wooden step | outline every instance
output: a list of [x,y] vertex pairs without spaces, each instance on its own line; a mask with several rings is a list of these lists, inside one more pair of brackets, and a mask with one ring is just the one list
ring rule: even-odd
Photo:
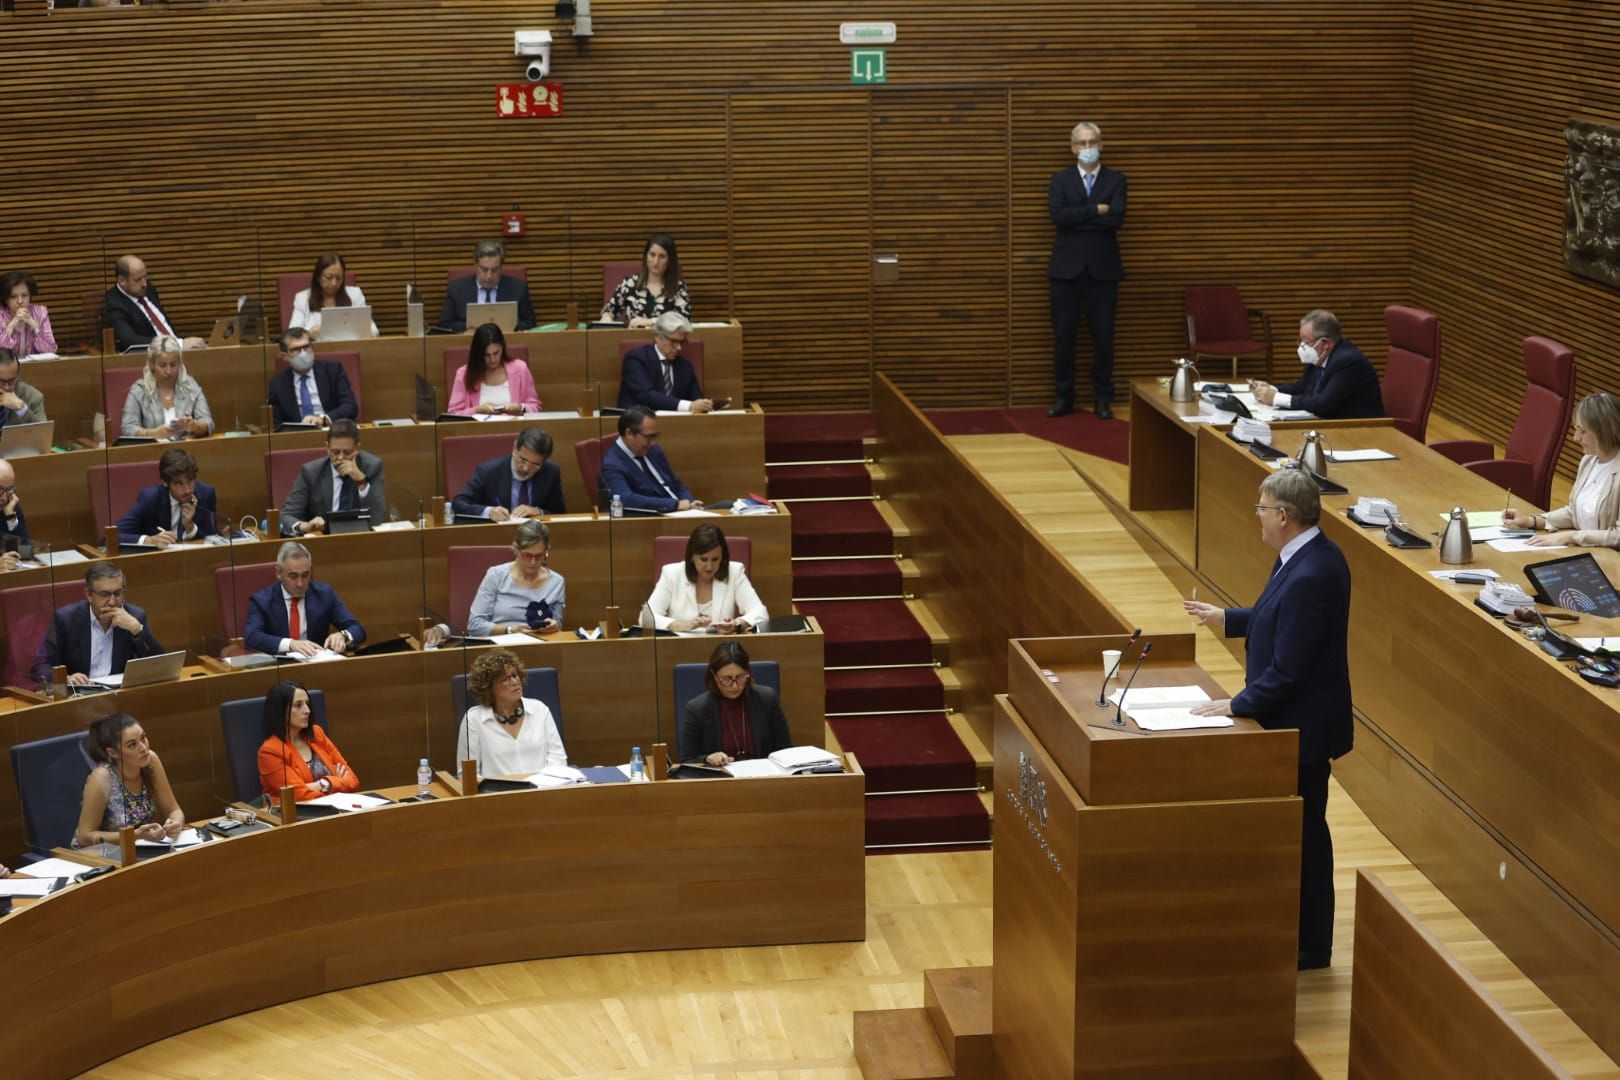
[[982,738],[978,726],[970,720],[970,711],[959,711],[949,714],[947,719],[966,750],[973,757],[977,782],[982,788],[989,789],[993,782],[994,761],[993,750]]
[[909,557],[913,554],[911,546],[911,533],[908,525],[895,511],[892,505],[881,500],[872,504],[893,534],[894,550],[896,554]]
[[[907,601],[905,605],[929,638],[932,658],[942,664],[949,663],[950,638],[926,600],[921,598]],[[903,565],[911,560],[902,560]]]
[[962,688],[958,675],[947,666],[935,669],[943,688],[945,705],[948,709],[960,710],[962,706]]
[[987,966],[924,970],[925,1010],[957,1080],[990,1080],[992,1073],[992,1003],[993,989],[992,968]]
[[953,1076],[952,1066],[936,1035],[928,1010],[921,1008],[856,1011],[853,1018],[853,1039],[856,1061],[865,1080],[939,1080]]

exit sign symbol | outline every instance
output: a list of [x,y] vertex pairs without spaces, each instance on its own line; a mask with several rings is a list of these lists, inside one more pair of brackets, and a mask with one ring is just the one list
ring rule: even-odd
[[851,52],[851,83],[856,85],[869,84],[880,84],[886,82],[886,49],[856,49]]

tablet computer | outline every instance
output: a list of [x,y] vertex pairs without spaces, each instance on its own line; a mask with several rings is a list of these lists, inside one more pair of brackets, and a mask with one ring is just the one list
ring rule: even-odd
[[1540,602],[1570,610],[1606,618],[1620,617],[1620,597],[1592,554],[1587,552],[1530,565],[1525,568],[1525,573],[1534,588],[1536,599]]
[[330,535],[370,531],[372,527],[370,510],[335,510],[327,513],[324,517],[326,524],[326,532]]

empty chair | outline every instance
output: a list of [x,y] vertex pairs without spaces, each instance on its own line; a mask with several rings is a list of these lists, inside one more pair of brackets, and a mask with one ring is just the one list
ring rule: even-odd
[[272,562],[239,565],[229,564],[216,567],[213,574],[220,631],[223,637],[237,644],[243,635],[250,599],[253,593],[276,582],[276,564]]
[[95,766],[85,751],[83,733],[74,733],[14,745],[11,749],[11,762],[19,797],[30,853],[24,857],[26,862],[50,856],[52,849],[69,846],[77,826],[86,778]]
[[1538,507],[1548,507],[1552,477],[1573,410],[1576,367],[1572,348],[1545,337],[1534,336],[1524,339],[1523,350],[1528,382],[1503,459],[1493,459],[1493,445],[1481,440],[1451,440],[1431,444],[1431,448],[1499,486],[1510,489]]
[[[565,737],[564,721],[560,706],[560,685],[556,668],[524,668],[524,688],[521,696],[542,702],[551,712],[559,737]],[[458,729],[468,709],[473,703],[467,691],[467,674],[453,676],[451,682],[454,724]],[[510,547],[503,550],[510,553]]]
[[600,480],[603,458],[617,439],[617,433],[592,437],[578,441],[575,445],[576,456],[586,491],[594,503],[599,502],[599,493],[602,489]]
[[4,676],[6,684],[31,689],[36,688],[34,670],[40,649],[50,628],[56,609],[85,599],[85,586],[82,575],[48,584],[25,586],[0,591],[0,622],[5,632],[5,665]]
[[1437,314],[1410,307],[1395,305],[1386,307],[1384,314],[1389,341],[1389,350],[1382,386],[1382,402],[1400,431],[1421,442],[1424,438],[1436,391],[1440,364],[1441,334]]
[[[257,760],[259,748],[265,741],[263,730],[264,695],[220,703],[220,714],[224,741],[235,797],[239,802],[252,803],[259,800],[263,794]],[[310,709],[310,723],[330,732],[323,691],[311,688],[308,692]]]
[[[656,583],[663,567],[671,563],[684,561],[688,536],[657,536],[653,540],[652,581]],[[745,571],[752,575],[751,550],[751,540],[748,536],[727,535],[726,542],[732,561],[742,563]]]
[[[1264,361],[1265,378],[1270,381],[1272,373],[1272,333],[1268,317],[1264,312],[1246,307],[1240,289],[1230,285],[1187,286],[1184,301],[1189,357],[1196,365],[1202,357],[1230,358],[1231,362],[1231,378],[1237,378],[1239,358],[1258,358]],[[1256,338],[1251,322],[1257,318],[1262,329]]]
[[85,472],[92,513],[98,536],[104,535],[106,528],[133,505],[141,490],[160,482],[158,459],[148,461],[90,465]]

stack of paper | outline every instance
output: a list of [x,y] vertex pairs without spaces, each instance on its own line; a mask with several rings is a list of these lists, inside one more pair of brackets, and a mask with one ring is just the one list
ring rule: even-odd
[[172,840],[167,838],[156,841],[139,838],[134,841],[138,847],[172,848],[177,849],[189,847],[202,843],[203,839],[197,829],[188,827],[182,830],[180,834]]
[[331,807],[346,812],[353,812],[390,804],[390,800],[379,796],[357,793],[333,793],[300,803],[301,807],[309,805]]
[[[1230,727],[1234,723],[1230,717],[1207,717],[1194,715],[1191,710],[1194,706],[1211,700],[1207,692],[1195,685],[1133,688],[1123,695],[1122,711],[1142,729],[1150,731],[1166,731]],[[1121,705],[1122,691],[1115,690],[1108,700]]]
[[793,773],[835,765],[842,767],[838,757],[821,747],[809,746],[795,746],[776,751],[768,756],[771,761],[788,772]]
[[1396,460],[1396,455],[1380,449],[1352,449],[1348,450],[1328,450],[1328,458],[1334,462],[1345,463],[1387,460]]
[[564,765],[548,765],[539,772],[526,778],[529,782],[540,788],[565,786],[575,784],[589,783],[588,778],[578,769]]

